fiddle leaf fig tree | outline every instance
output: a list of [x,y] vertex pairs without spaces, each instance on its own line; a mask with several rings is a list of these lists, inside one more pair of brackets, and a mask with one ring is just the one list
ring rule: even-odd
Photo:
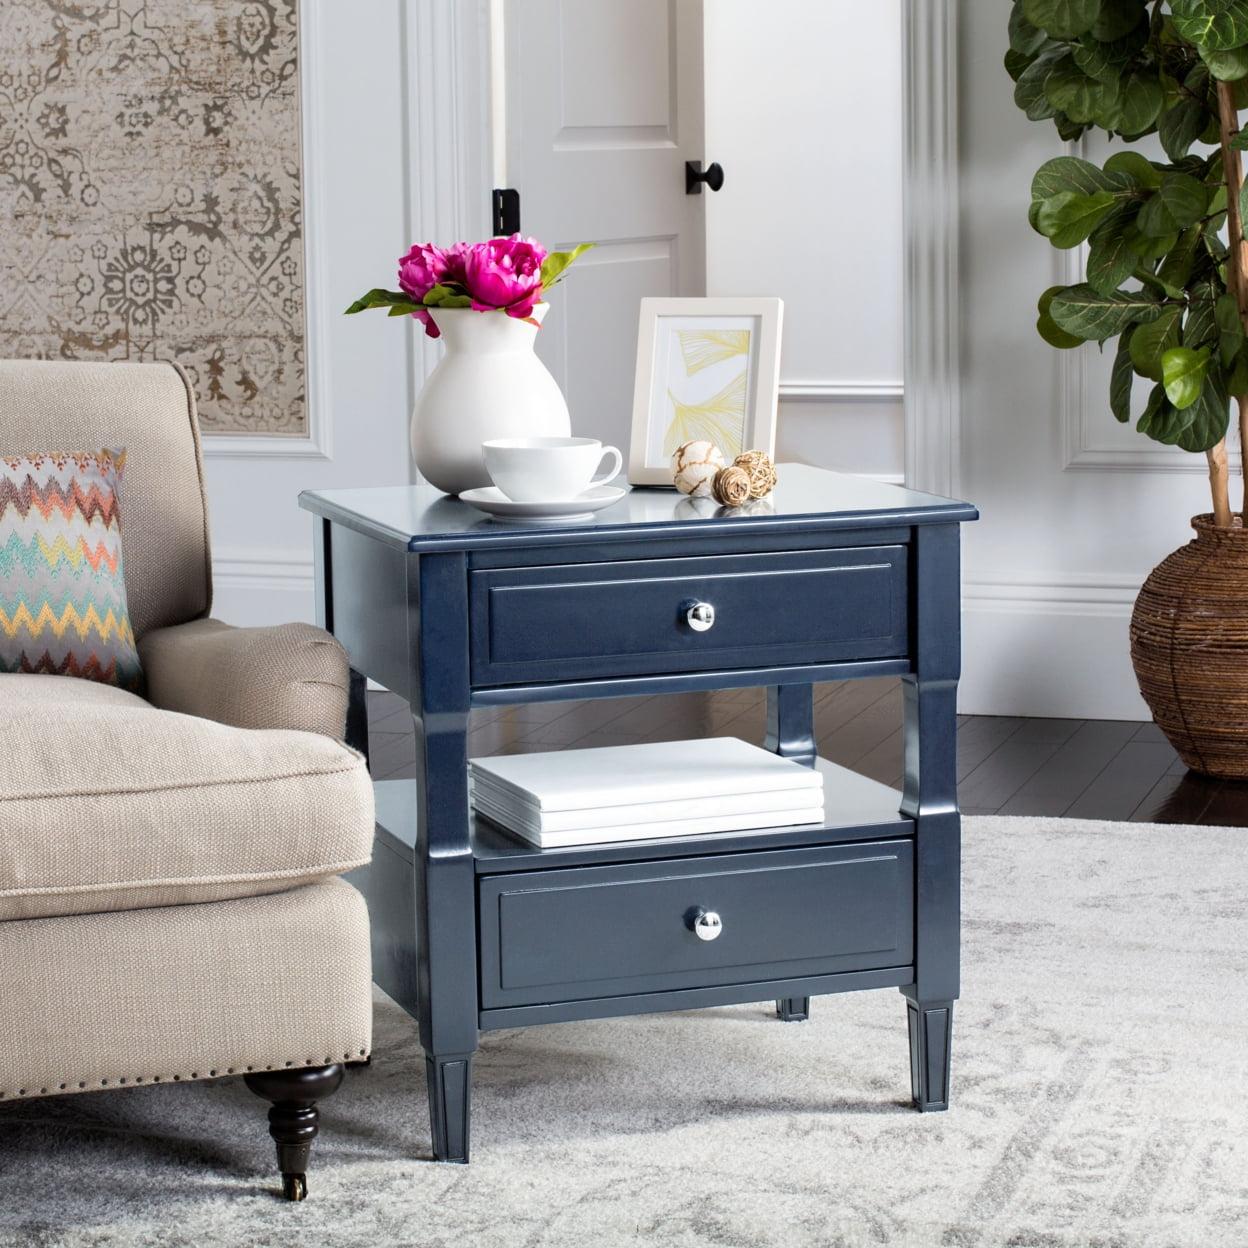
[[1242,221],[1248,210],[1240,155],[1248,146],[1248,132],[1239,130],[1238,110],[1248,104],[1248,0],[1012,0],[1006,61],[1018,106],[1034,121],[1052,121],[1062,139],[1074,143],[1094,129],[1128,145],[1155,133],[1167,160],[1159,162],[1125,146],[1100,165],[1073,155],[1058,156],[1038,169],[1031,187],[1030,224],[1059,249],[1087,246],[1085,281],[1046,290],[1039,298],[1037,331],[1055,349],[1116,341],[1108,405],[1119,422],[1133,418],[1132,392],[1142,381],[1150,386],[1137,429],[1154,440],[1208,456],[1215,523],[1230,526],[1226,445],[1231,398],[1237,401],[1243,452],[1248,467],[1248,277]]

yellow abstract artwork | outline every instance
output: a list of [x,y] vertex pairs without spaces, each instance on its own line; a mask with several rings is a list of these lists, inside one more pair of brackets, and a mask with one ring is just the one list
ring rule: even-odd
[[740,452],[743,443],[747,395],[747,368],[743,370],[717,393],[699,403],[682,402],[669,388],[668,396],[672,404],[673,413],[664,440],[664,453],[670,456],[680,445],[693,440],[708,440],[714,443],[730,458]]
[[678,337],[687,375],[694,375],[703,369],[728,360],[735,356],[745,356],[749,353],[751,331],[747,329],[725,329],[721,330],[678,330]]

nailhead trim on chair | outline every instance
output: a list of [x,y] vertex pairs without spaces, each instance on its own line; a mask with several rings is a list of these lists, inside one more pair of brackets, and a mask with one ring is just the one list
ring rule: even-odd
[[[170,1079],[176,1083],[185,1079],[200,1079],[200,1072],[192,1072],[188,1075],[179,1074],[123,1077],[113,1080],[119,1087],[129,1082],[136,1085],[148,1081],[155,1084]],[[283,1064],[287,1068],[300,1064],[310,1067],[332,1064],[336,1059],[330,1055],[323,1059],[306,1058],[301,1064],[289,1059]],[[211,1069],[206,1073],[209,1078],[242,1073],[239,1068],[230,1067],[223,1069]],[[0,1100],[15,1096],[20,1098],[37,1094],[24,1087],[13,1093],[0,1089]],[[356,1060],[356,1055],[349,1052],[343,1054],[342,1060],[349,1062]],[[95,1086],[103,1088],[110,1086],[110,1079],[101,1079]],[[63,1082],[58,1085],[57,1091],[67,1091],[71,1083]],[[368,1050],[362,1047],[358,1052],[358,1059],[368,1057]],[[41,1087],[37,1095],[53,1094],[48,1087]],[[84,1091],[88,1086],[85,1081],[77,1081],[77,1088]],[[249,1064],[242,1071],[251,1072],[256,1068]],[[263,1067],[266,1071],[275,1069],[275,1063]]]

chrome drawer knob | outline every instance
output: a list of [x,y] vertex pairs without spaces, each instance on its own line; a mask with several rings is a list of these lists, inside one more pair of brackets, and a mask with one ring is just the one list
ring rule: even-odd
[[687,603],[685,607],[685,618],[688,625],[694,632],[705,632],[711,629],[715,622],[715,607],[710,603],[698,601]]
[[696,936],[703,941],[713,941],[721,935],[723,927],[720,915],[716,911],[698,910],[693,922],[693,929]]

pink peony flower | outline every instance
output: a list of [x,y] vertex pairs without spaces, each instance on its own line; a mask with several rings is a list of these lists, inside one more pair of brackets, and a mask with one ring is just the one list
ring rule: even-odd
[[414,299],[421,300],[429,290],[440,282],[447,272],[447,253],[433,244],[414,244],[408,253],[399,260],[398,278],[401,289]]
[[[422,300],[426,293],[446,277],[448,273],[448,253],[431,244],[414,244],[408,253],[399,260],[399,284],[401,289],[417,301]],[[427,311],[417,309],[411,315],[423,323],[427,336],[435,338],[440,337],[440,332]]]
[[475,310],[504,309],[510,316],[522,318],[530,316],[541,295],[541,265],[547,254],[546,249],[534,239],[516,234],[510,237],[496,238],[472,246],[466,250],[463,282]]
[[472,249],[472,244],[465,242],[458,242],[443,250],[446,269],[443,280],[464,284],[466,264],[468,254]]

